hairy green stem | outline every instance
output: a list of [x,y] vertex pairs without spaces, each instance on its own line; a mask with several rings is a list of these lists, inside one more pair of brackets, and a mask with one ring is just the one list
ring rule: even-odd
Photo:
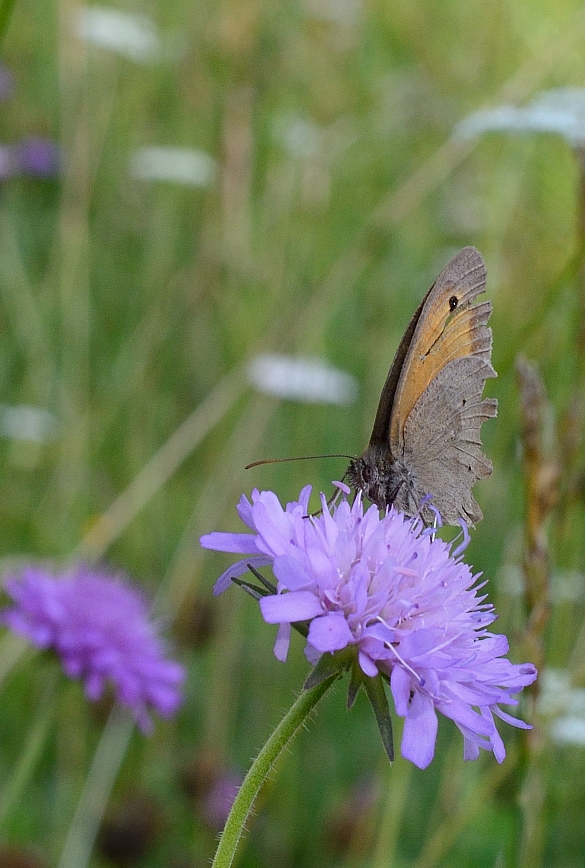
[[289,744],[327,690],[337,678],[339,674],[335,674],[309,689],[303,691],[269,738],[250,768],[241,786],[234,802],[223,831],[213,863],[211,868],[228,868],[232,865],[238,844],[258,793],[280,754]]

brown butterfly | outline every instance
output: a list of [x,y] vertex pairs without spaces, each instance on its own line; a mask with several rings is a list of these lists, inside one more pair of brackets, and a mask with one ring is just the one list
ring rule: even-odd
[[450,261],[426,295],[414,315],[400,343],[382,391],[369,444],[359,457],[351,461],[346,474],[347,480],[382,510],[391,504],[411,517],[421,509],[424,520],[432,523],[434,515],[424,500],[427,494],[445,523],[454,524],[462,517],[470,526],[482,519],[482,511],[471,493],[475,482],[490,475],[493,467],[481,450],[480,428],[485,419],[496,416],[497,400],[482,398],[485,379],[498,376],[491,365],[492,331],[487,325],[492,308],[491,302],[471,303],[485,290],[486,270],[482,256],[474,247],[465,247]]

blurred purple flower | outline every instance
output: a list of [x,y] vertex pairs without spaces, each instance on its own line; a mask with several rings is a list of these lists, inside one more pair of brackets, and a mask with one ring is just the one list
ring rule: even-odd
[[271,565],[278,582],[278,593],[261,597],[259,606],[266,622],[280,624],[275,646],[276,658],[286,660],[292,623],[309,620],[306,654],[312,664],[323,654],[354,646],[364,676],[387,675],[397,714],[405,718],[401,750],[403,756],[424,769],[433,759],[437,729],[437,711],[452,719],[464,736],[464,759],[476,759],[481,749],[492,750],[499,763],[505,758],[505,747],[495,725],[494,715],[519,728],[531,727],[501,710],[499,704],[518,705],[515,695],[538,676],[533,664],[514,665],[503,656],[509,651],[506,637],[486,630],[497,617],[475,583],[478,578],[447,543],[426,533],[420,520],[410,520],[392,508],[382,518],[374,505],[365,512],[359,495],[351,506],[345,499],[331,511],[323,495],[321,515],[307,516],[310,485],[302,490],[299,500],[282,507],[273,491],[253,492],[251,503],[242,495],[237,512],[254,534],[212,533],[201,537],[202,547],[248,555],[219,577],[213,592],[220,593],[251,566]]
[[174,716],[182,700],[180,687],[186,675],[181,665],[165,658],[164,648],[154,626],[149,620],[146,602],[140,594],[125,581],[80,565],[68,575],[57,577],[33,566],[24,569],[22,576],[8,578],[5,588],[14,605],[0,612],[0,621],[14,632],[27,638],[38,648],[56,650],[67,676],[84,680],[86,697],[92,701],[100,699],[107,681],[112,683],[117,701],[129,707],[143,732],[149,732],[153,728],[148,710],[154,710],[164,717]]
[[206,824],[216,832],[220,832],[224,827],[236,796],[243,780],[242,775],[232,771],[226,771],[217,776],[208,790],[202,797],[200,807],[202,817]]
[[54,142],[49,139],[37,137],[25,139],[13,145],[0,145],[0,179],[5,179],[21,175],[43,178],[49,178],[57,175],[60,170],[62,159],[61,150]]
[[32,137],[25,139],[13,146],[16,169],[18,173],[43,178],[52,177],[58,173],[61,165],[61,152],[58,146],[52,140],[41,137]]
[[[62,158],[61,150],[54,141],[40,136],[31,136],[15,144],[9,145],[0,145],[0,180],[18,175],[26,175],[45,178],[56,176],[61,168]],[[14,77],[8,68],[0,63],[0,103],[11,96],[14,90]]]

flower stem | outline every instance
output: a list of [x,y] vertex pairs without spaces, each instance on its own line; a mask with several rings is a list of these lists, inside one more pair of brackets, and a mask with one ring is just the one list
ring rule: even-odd
[[232,865],[237,847],[256,797],[281,752],[291,741],[321,698],[337,678],[338,672],[310,689],[302,691],[290,709],[269,738],[250,768],[239,790],[230,812],[217,849],[212,868],[228,868]]

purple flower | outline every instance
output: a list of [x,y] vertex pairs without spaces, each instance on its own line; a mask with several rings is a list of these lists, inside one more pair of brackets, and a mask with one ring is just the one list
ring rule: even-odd
[[54,177],[59,171],[62,161],[60,148],[52,140],[41,137],[32,137],[25,139],[13,146],[15,167],[16,171],[24,175],[45,178]]
[[5,589],[15,604],[0,613],[0,620],[14,632],[24,636],[40,649],[53,648],[59,656],[67,677],[84,679],[86,697],[91,700],[100,699],[107,681],[112,683],[117,701],[129,707],[143,732],[153,729],[148,710],[152,709],[165,717],[173,716],[182,701],[180,686],[184,678],[184,670],[178,663],[165,659],[163,645],[153,625],[148,619],[147,605],[142,596],[125,581],[80,565],[67,576],[57,577],[33,566],[25,569],[22,576],[8,578]]
[[242,782],[242,777],[239,773],[232,771],[226,771],[215,778],[208,791],[204,793],[201,799],[200,810],[203,819],[208,826],[216,832],[220,832],[224,827],[234,801]]
[[494,715],[522,729],[530,726],[502,711],[498,705],[518,705],[515,695],[538,676],[533,664],[513,664],[503,656],[509,651],[506,636],[491,633],[487,628],[496,618],[492,605],[487,603],[469,567],[441,539],[432,539],[419,520],[408,519],[392,508],[382,517],[374,505],[365,512],[359,495],[351,506],[345,499],[330,511],[323,494],[321,515],[306,517],[311,486],[302,489],[299,500],[282,507],[273,491],[253,492],[251,504],[244,495],[237,506],[240,517],[254,534],[212,533],[201,537],[202,547],[248,555],[225,572],[216,583],[214,593],[220,593],[248,568],[270,563],[278,583],[278,593],[261,597],[259,606],[266,622],[280,624],[275,646],[277,659],[286,660],[292,623],[309,621],[306,655],[315,664],[321,655],[353,647],[364,677],[385,676],[389,682],[397,714],[405,718],[401,750],[403,756],[424,769],[433,759],[437,728],[437,711],[452,719],[464,736],[464,759],[477,759],[481,748],[492,751],[499,763],[505,758],[505,748],[494,722]]
[[62,161],[61,151],[55,143],[48,139],[38,137],[25,139],[13,145],[0,145],[0,181],[21,175],[39,178],[49,178],[58,174]]

